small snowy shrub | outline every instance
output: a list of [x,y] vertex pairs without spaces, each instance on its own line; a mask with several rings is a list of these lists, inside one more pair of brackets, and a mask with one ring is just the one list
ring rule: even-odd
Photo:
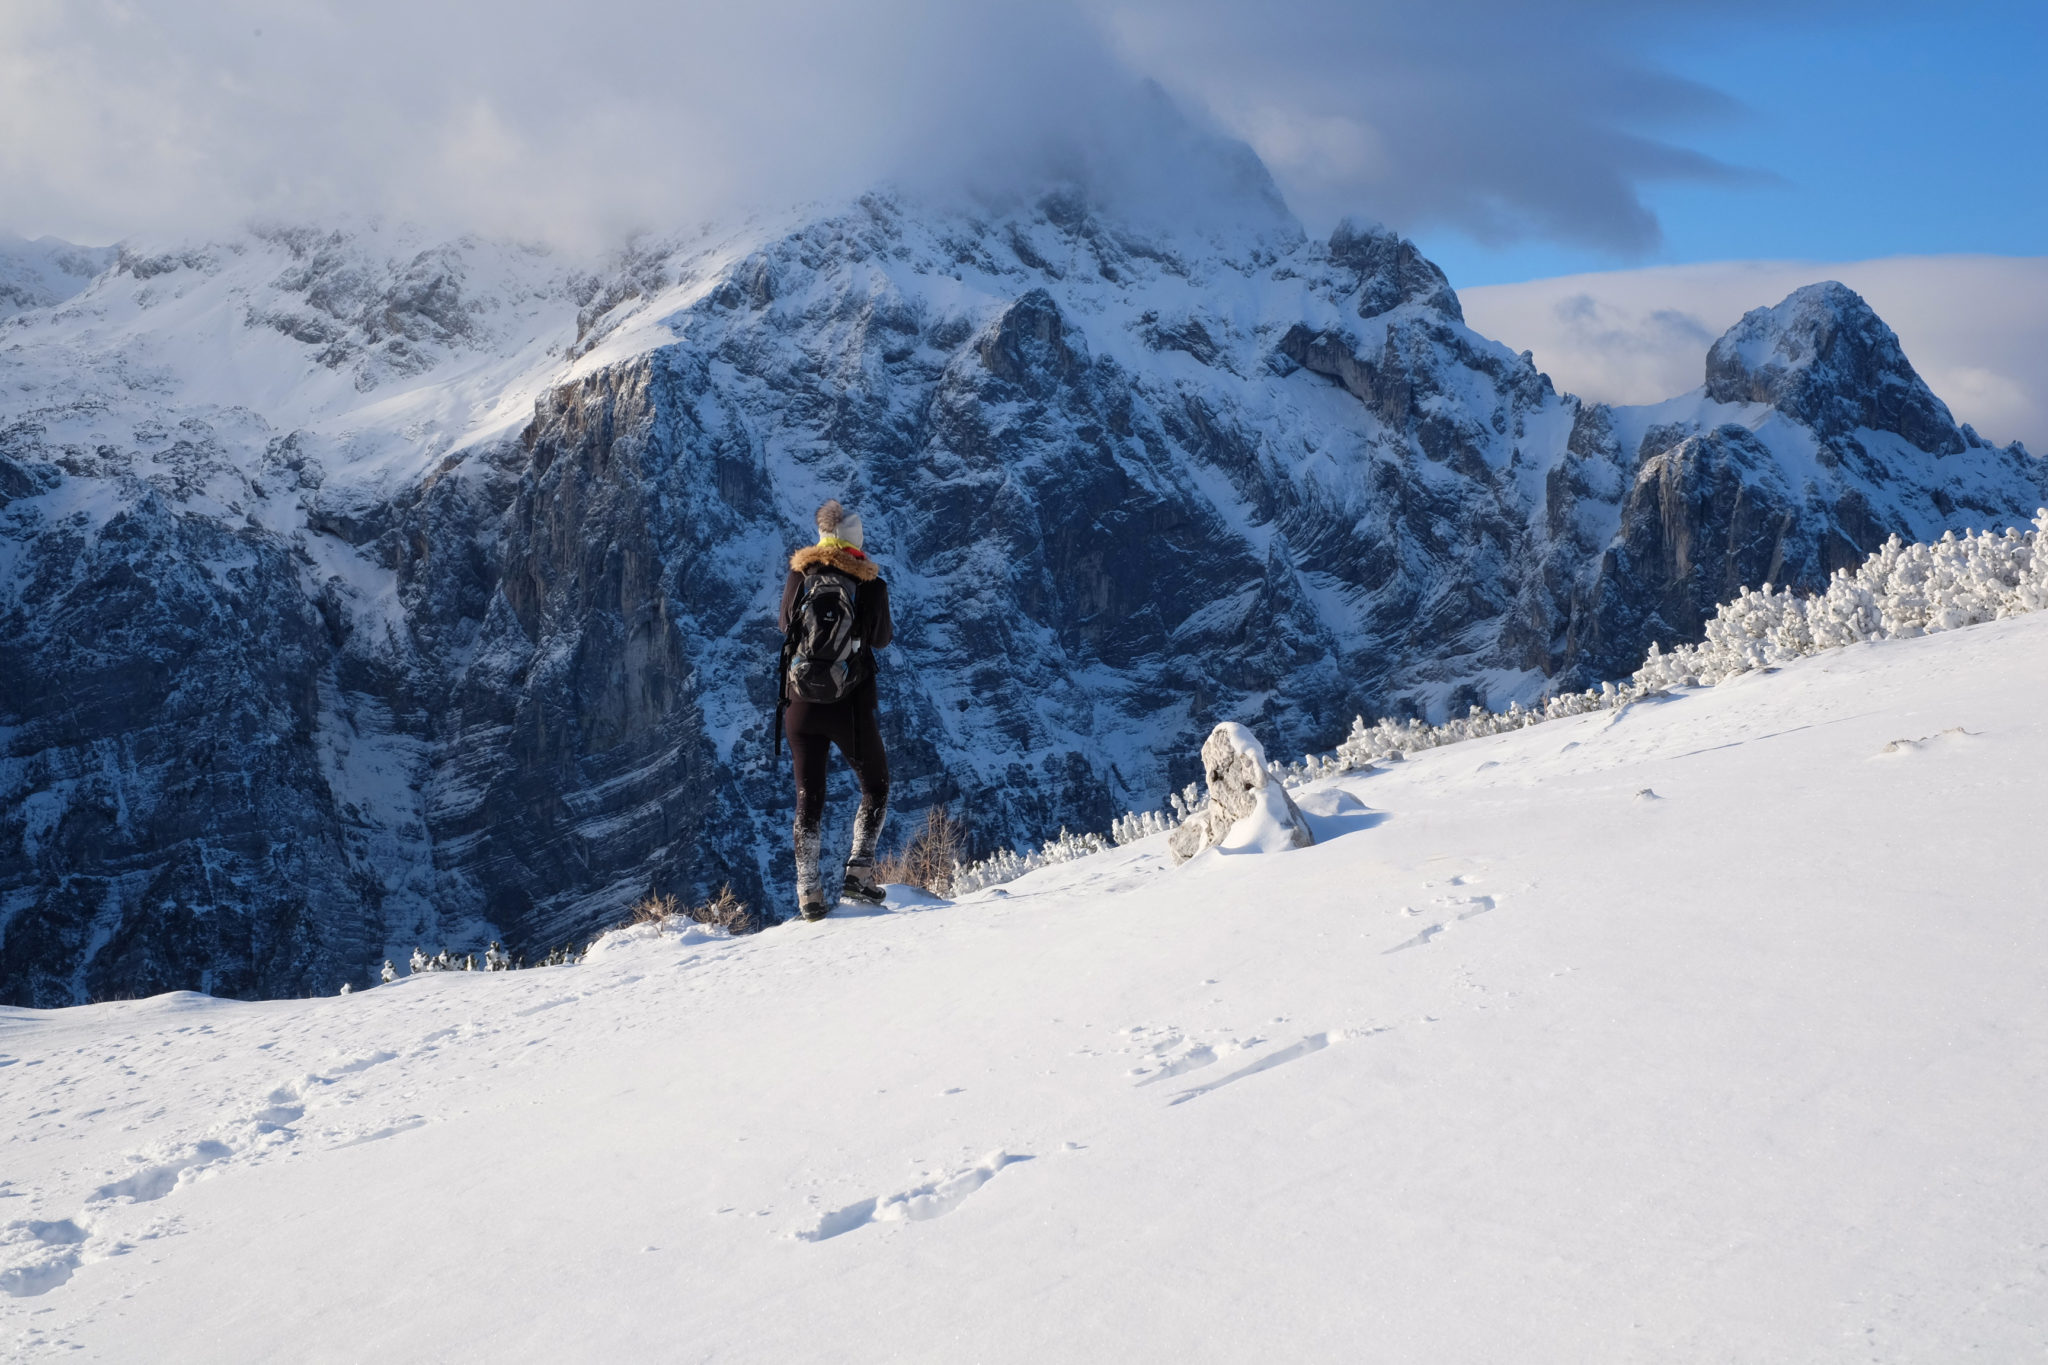
[[959,896],[1012,880],[1036,869],[1070,861],[1109,849],[1111,842],[1100,834],[1088,833],[1076,835],[1063,826],[1058,836],[1044,843],[1036,853],[1021,855],[1013,850],[1001,850],[987,858],[968,865],[956,865],[952,878],[953,894]]
[[1893,638],[1912,638],[2048,608],[2048,509],[2040,510],[2031,529],[1943,535],[1939,541],[1909,545],[1894,536],[1856,568],[1838,570],[1823,591],[1804,597],[1766,585],[1759,591],[1744,590],[1735,600],[1722,605],[1705,627],[1705,640],[1664,652],[1655,648],[1631,681],[1637,692],[1678,685],[1712,685],[1747,672],[1850,644]]
[[1175,821],[1163,812],[1147,811],[1143,812],[1128,812],[1111,823],[1111,837],[1116,845],[1121,846],[1154,835],[1168,832],[1175,827]]
[[380,982],[388,985],[396,979],[397,973],[390,959],[386,958],[383,963],[380,975]]
[[1191,782],[1182,789],[1168,795],[1175,825],[1183,823],[1201,810],[1206,803],[1206,796],[1199,783]]

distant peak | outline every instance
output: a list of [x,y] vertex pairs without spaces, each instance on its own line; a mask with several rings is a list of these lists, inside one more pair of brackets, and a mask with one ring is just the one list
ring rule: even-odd
[[1767,403],[1829,438],[1863,428],[1897,433],[1922,449],[1942,454],[1960,453],[1965,442],[1945,404],[1931,392],[1906,357],[1897,336],[1855,291],[1834,280],[1800,287],[1774,307],[1752,309],[1712,346],[1706,361],[1706,394],[1725,403]]
[[1355,271],[1358,277],[1358,315],[1368,319],[1405,304],[1419,303],[1463,322],[1462,307],[1442,270],[1424,256],[1412,242],[1383,225],[1347,217],[1338,223],[1327,243],[1328,258],[1335,265]]

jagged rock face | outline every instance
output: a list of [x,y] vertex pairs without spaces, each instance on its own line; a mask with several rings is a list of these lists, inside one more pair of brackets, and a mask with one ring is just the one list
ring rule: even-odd
[[[182,516],[170,498],[148,488],[89,537],[60,522],[27,545],[0,633],[0,711],[9,730],[13,798],[0,807],[0,885],[7,914],[0,969],[9,1003],[42,1005],[194,987],[230,995],[268,994],[351,973],[383,940],[372,932],[380,890],[352,866],[344,845],[354,814],[337,801],[322,764],[320,683],[335,649],[316,607],[301,590],[285,546],[207,518]],[[37,462],[6,460],[17,481],[55,472]]]
[[[0,451],[0,1000],[38,1004],[183,986],[256,996],[367,983],[380,956],[499,938],[529,955],[589,935],[649,888],[700,898],[727,880],[766,919],[788,899],[789,780],[771,758],[776,604],[787,557],[827,495],[856,507],[891,587],[899,638],[881,665],[897,811],[950,801],[986,845],[1093,827],[1200,775],[1194,749],[1217,721],[1246,722],[1280,754],[1330,746],[1355,715],[1491,705],[1632,670],[1648,644],[1694,637],[1706,612],[1746,582],[1814,584],[1885,536],[2029,515],[2041,493],[2038,462],[1955,429],[1862,302],[1833,286],[1751,315],[1714,351],[1707,390],[1651,409],[1605,409],[1556,394],[1531,361],[1468,331],[1443,274],[1396,235],[1349,225],[1315,243],[1282,217],[1224,236],[1138,234],[1065,192],[1005,215],[926,211],[877,195],[838,215],[684,245],[643,242],[597,274],[503,247],[286,231],[203,248],[131,249],[84,294],[0,331]],[[150,307],[216,298],[238,366],[292,400],[261,413],[211,371],[179,371],[145,326]],[[852,786],[833,803],[843,849]]]
[[1364,226],[1347,219],[1336,227],[1328,243],[1328,258],[1333,265],[1354,271],[1358,317],[1368,319],[1412,303],[1457,322],[1463,322],[1462,308],[1444,273],[1408,240],[1376,226]]
[[1619,536],[1604,552],[1589,598],[1575,614],[1566,653],[1588,677],[1619,677],[1638,665],[1650,641],[1695,639],[1717,605],[1758,583],[1823,582],[1837,562],[1814,563],[1817,544],[1834,560],[1862,558],[1825,513],[1803,518],[1771,455],[1747,428],[1732,424],[1684,440],[1644,462],[1621,507]]
[[1897,434],[1921,451],[1943,456],[1962,453],[1966,444],[1946,405],[1931,392],[1907,360],[1897,338],[1857,294],[1837,282],[1803,286],[1775,307],[1752,310],[1711,347],[1706,361],[1706,394],[1717,403],[1765,403],[1804,425],[1826,442],[1844,441],[1860,428]]

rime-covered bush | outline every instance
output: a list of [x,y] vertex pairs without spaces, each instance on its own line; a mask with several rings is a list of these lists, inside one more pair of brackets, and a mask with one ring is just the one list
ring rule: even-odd
[[1012,880],[1032,870],[1070,861],[1109,849],[1112,843],[1103,836],[1095,833],[1073,834],[1063,826],[1057,837],[1044,843],[1036,853],[1022,854],[1006,849],[974,863],[956,866],[952,878],[953,893],[957,896]]
[[1825,590],[1805,597],[1767,585],[1724,604],[1707,624],[1703,641],[1666,652],[1656,649],[1631,681],[1638,692],[1679,685],[1707,685],[1824,650],[1866,641],[1916,637],[2048,608],[2048,553],[2042,550],[2048,531],[2048,509],[2042,509],[2030,530],[1947,534],[1933,543],[1906,544],[1895,536],[1856,568],[1838,570]]
[[1163,812],[1148,811],[1144,812],[1127,812],[1112,822],[1110,834],[1114,843],[1119,846],[1125,845],[1150,836],[1169,832],[1175,825],[1173,818]]

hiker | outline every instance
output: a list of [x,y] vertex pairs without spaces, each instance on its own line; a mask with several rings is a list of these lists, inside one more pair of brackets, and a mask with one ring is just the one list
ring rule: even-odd
[[818,542],[793,554],[783,592],[779,619],[785,638],[779,669],[778,735],[787,734],[795,767],[796,811],[793,833],[799,910],[805,920],[822,919],[829,911],[820,882],[821,835],[829,748],[836,745],[854,771],[862,789],[841,894],[879,905],[885,897],[874,876],[874,860],[887,806],[890,773],[878,723],[875,652],[894,638],[887,589],[876,564],[863,553],[861,519],[832,499],[817,510]]

